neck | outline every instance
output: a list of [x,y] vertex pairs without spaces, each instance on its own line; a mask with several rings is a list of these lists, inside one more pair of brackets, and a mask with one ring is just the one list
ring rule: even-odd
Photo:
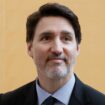
[[63,85],[67,83],[71,77],[73,73],[68,74],[66,77],[63,78],[57,79],[54,78],[54,79],[45,78],[44,76],[41,76],[41,79],[39,75],[39,82],[41,87],[45,90],[50,93],[53,93],[63,86]]

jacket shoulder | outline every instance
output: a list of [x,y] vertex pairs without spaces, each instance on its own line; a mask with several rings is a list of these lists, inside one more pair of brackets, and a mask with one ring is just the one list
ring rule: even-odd
[[89,86],[85,84],[84,87],[84,91],[86,98],[87,96],[88,102],[91,102],[92,104],[93,105],[105,105],[105,94],[104,94]]
[[5,93],[0,95],[0,96],[1,101],[0,99],[1,103],[0,105],[23,105],[24,101],[25,101],[26,97],[34,83],[36,82],[34,81],[32,82],[31,82],[15,90]]
[[0,105],[1,105],[1,100],[2,94],[0,94]]
[[105,105],[105,94],[102,93],[88,85],[84,83],[75,75],[76,81],[75,85],[74,90],[73,92],[76,98],[80,104],[81,105]]

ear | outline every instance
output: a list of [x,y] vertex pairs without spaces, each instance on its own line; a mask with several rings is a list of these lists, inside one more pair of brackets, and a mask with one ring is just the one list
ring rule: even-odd
[[77,57],[80,53],[80,46],[81,45],[77,44]]
[[33,45],[32,47],[32,42],[27,42],[27,52],[29,56],[33,58],[33,53],[32,49]]

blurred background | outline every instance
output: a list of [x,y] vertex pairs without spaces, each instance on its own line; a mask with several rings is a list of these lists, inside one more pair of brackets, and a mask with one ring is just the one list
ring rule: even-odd
[[98,90],[104,93],[105,93],[105,0],[0,0],[0,93],[2,93],[13,90],[35,79],[37,75],[36,70],[36,69],[32,60],[28,55],[27,52],[27,48],[25,40],[26,36],[26,20],[28,15],[35,11],[43,4],[49,2],[57,2],[65,5],[72,9],[77,15],[78,15],[81,26],[82,34],[82,42],[80,48],[81,48],[80,55],[78,58],[76,67],[75,68],[75,72],[82,81],[88,84]]

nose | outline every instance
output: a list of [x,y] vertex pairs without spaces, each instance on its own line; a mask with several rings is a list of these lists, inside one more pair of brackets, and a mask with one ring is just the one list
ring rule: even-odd
[[61,55],[63,51],[63,46],[60,40],[55,40],[52,44],[51,49],[51,53],[58,55]]

